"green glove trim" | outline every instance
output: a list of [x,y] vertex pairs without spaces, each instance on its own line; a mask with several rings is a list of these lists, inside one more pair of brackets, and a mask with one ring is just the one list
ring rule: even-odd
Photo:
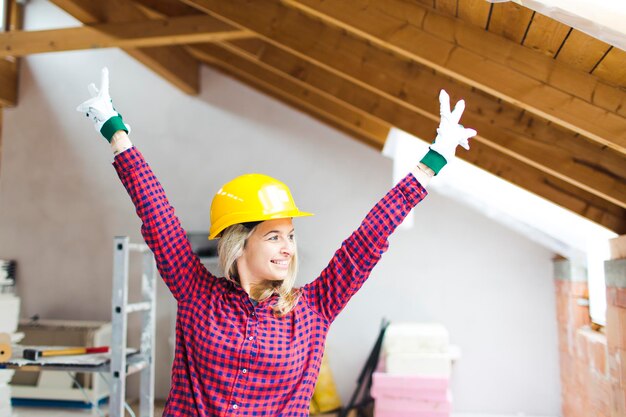
[[425,156],[424,156],[420,162],[427,166],[434,171],[436,176],[442,168],[446,165],[447,161],[442,155],[435,151],[429,148],[429,150]]
[[121,116],[122,115],[118,115],[110,118],[105,122],[100,131],[100,132],[107,140],[110,143],[114,134],[118,131],[121,130],[128,132],[128,130],[125,125]]

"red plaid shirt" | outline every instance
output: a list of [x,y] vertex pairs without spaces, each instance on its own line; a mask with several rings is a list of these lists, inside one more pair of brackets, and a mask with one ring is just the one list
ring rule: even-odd
[[154,253],[160,274],[178,302],[175,357],[172,369],[171,388],[163,416],[308,416],[310,401],[318,375],[326,337],[330,324],[362,285],[388,246],[387,238],[415,205],[425,197],[426,191],[411,174],[404,178],[378,202],[355,232],[344,241],[320,276],[302,288],[302,294],[295,308],[283,318],[274,317],[270,307],[277,297],[273,296],[254,306],[246,292],[239,286],[210,274],[193,253],[185,233],[157,178],[136,148],[131,148],[115,157],[114,167],[130,196],[143,223],[141,230],[146,242]]

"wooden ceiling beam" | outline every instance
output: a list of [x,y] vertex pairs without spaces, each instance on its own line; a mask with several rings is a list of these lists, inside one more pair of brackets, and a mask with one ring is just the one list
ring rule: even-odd
[[197,9],[184,4],[178,0],[133,0],[134,3],[140,6],[144,7],[152,12],[155,12],[163,16],[167,16],[172,17],[198,14],[200,13]]
[[[244,71],[248,82],[265,85],[264,91],[278,89],[289,92],[302,90],[310,92],[306,96],[316,95],[327,98],[326,104],[315,102],[319,109],[331,109],[333,115],[338,104],[343,102],[343,108],[347,108],[362,115],[370,112],[389,125],[395,125],[419,137],[428,138],[432,137],[438,124],[436,119],[417,114],[411,114],[405,109],[393,103],[386,102],[383,98],[375,98],[366,90],[356,88],[347,81],[297,58],[293,57],[291,65],[282,68],[267,55],[272,46],[257,40],[249,40],[207,45],[198,45],[190,48],[197,57],[205,56],[218,61],[235,72]],[[472,152],[458,152],[460,157],[484,169],[594,221],[620,233],[626,230],[626,210],[574,186],[556,177],[530,166],[479,141],[474,141],[472,145]],[[380,150],[380,144],[369,143]]]
[[18,69],[14,58],[9,57],[7,58],[0,58],[0,107],[12,107],[17,104],[18,96]]
[[386,140],[391,126],[372,117],[362,112],[357,111],[324,94],[320,93],[309,87],[296,83],[273,72],[251,61],[239,59],[231,55],[216,45],[203,45],[189,48],[190,52],[197,58],[211,65],[216,66],[245,83],[318,119],[350,135],[360,141],[381,150]]
[[603,107],[607,100],[595,97],[596,93],[603,94],[608,90],[625,98],[625,90],[602,81],[594,76],[572,68],[550,57],[456,18],[444,15],[416,3],[402,0],[374,0],[357,3],[338,0],[283,0],[282,10],[274,9],[284,15],[295,9],[405,57],[417,63],[481,90],[601,144],[626,154],[626,109]]
[[[194,58],[181,46],[161,46],[148,48],[123,48],[124,51],[172,84],[187,94],[199,94],[199,62]],[[55,4],[85,24],[104,23],[120,23],[146,20],[146,13],[142,8],[127,0],[92,1],[88,0],[50,0]]]
[[[20,59],[15,57],[10,56],[8,57],[0,58],[0,107],[13,107],[17,105],[18,97],[19,73]],[[8,32],[4,33],[12,33],[22,29],[23,19],[23,4],[19,3],[15,0],[10,0],[8,7]]]
[[135,22],[92,24],[73,28],[33,31],[21,31],[0,33],[0,58],[8,56],[22,56],[37,53],[116,47],[121,48],[133,48],[220,41],[252,36],[251,32],[234,28],[208,15],[177,17],[161,20],[144,20]]
[[[255,32],[269,43],[317,66],[375,94],[380,99],[370,99],[370,103],[381,101],[398,104],[404,108],[405,119],[416,120],[416,114],[431,120],[438,120],[438,103],[431,98],[437,97],[439,88],[446,88],[453,96],[466,98],[468,103],[463,122],[478,129],[480,137],[476,139],[523,162],[621,207],[626,207],[626,167],[620,154],[591,142],[585,142],[572,133],[555,127],[544,120],[531,117],[522,110],[455,82],[432,71],[416,67],[413,61],[381,49],[334,26],[329,25],[297,10],[286,8],[280,3],[269,0],[250,3],[247,10],[236,0],[225,2],[210,0],[185,0],[188,4],[202,5],[203,10],[225,19],[231,24],[240,26]],[[573,146],[585,152],[573,153],[567,150]],[[403,129],[402,120],[395,122],[387,121]],[[401,113],[394,110],[396,117]]]

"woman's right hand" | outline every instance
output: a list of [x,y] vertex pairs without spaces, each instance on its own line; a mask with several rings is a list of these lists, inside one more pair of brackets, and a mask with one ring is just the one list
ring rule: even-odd
[[100,88],[97,88],[92,82],[88,87],[91,98],[81,104],[75,109],[93,120],[95,129],[99,132],[110,142],[115,134],[119,131],[130,132],[130,126],[124,123],[121,116],[113,107],[109,91],[109,75],[108,68],[104,67],[101,72]]

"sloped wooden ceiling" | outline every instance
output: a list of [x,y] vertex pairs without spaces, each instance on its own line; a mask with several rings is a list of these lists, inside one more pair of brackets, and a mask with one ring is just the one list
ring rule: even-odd
[[[12,32],[0,35],[0,53],[4,59],[33,53],[102,47],[119,47],[189,95],[199,92],[199,65],[210,65],[353,136],[380,150],[392,125],[427,140],[432,138],[438,123],[438,89],[445,88],[454,100],[464,98],[467,104],[463,123],[479,130],[470,152],[458,152],[462,159],[621,234],[626,233],[626,52],[514,3],[491,3],[481,0],[111,0],[51,0],[83,23],[84,27],[34,32]],[[11,98],[2,94],[2,103],[11,105]]]

